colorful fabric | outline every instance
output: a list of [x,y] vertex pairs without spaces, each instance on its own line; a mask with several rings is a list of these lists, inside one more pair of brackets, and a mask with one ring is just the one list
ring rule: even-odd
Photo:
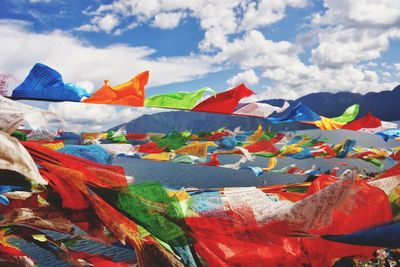
[[112,156],[104,149],[101,146],[97,145],[88,145],[84,146],[76,145],[66,145],[58,150],[58,152],[59,152],[87,159],[98,163],[105,164],[111,164],[112,162]]
[[217,145],[213,142],[201,142],[203,143],[198,142],[194,142],[181,148],[174,151],[177,154],[189,154],[191,155],[203,157],[207,155],[208,147],[211,146],[215,146]]
[[277,107],[264,103],[251,103],[247,104],[243,107],[234,112],[233,114],[238,115],[242,115],[258,117],[266,118],[268,117],[275,112],[277,113],[281,113],[285,111],[289,106],[289,102],[285,101],[282,107]]
[[148,81],[149,76],[149,72],[145,71],[137,75],[129,81],[125,83],[115,86],[111,87],[108,80],[104,80],[104,86],[101,88],[88,98],[84,99],[83,102],[88,103],[107,104],[111,104],[131,106],[144,106],[144,99],[145,95],[144,88]]
[[382,225],[377,226],[373,228],[359,231],[354,233],[349,234],[337,235],[323,235],[322,238],[332,241],[337,242],[355,245],[370,246],[376,247],[399,248],[400,246],[400,224],[398,221],[397,223],[393,223]]
[[387,129],[389,130],[380,131],[382,132],[378,132],[375,134],[383,138],[386,142],[390,139],[395,139],[400,137],[400,129]]
[[316,121],[321,120],[321,117],[313,111],[311,110],[303,104],[302,103],[298,103],[295,107],[292,108],[288,114],[282,117],[278,118],[269,117],[267,120],[275,124],[279,123],[298,122],[312,122]]
[[144,106],[164,108],[187,109],[192,109],[206,92],[210,92],[215,96],[215,91],[210,88],[206,87],[193,92],[176,92],[167,94],[155,95],[145,99]]
[[40,99],[46,100],[69,101],[78,102],[82,99],[75,87],[68,85],[64,84],[62,77],[57,71],[41,63],[37,63],[30,71],[28,75],[23,82],[23,83],[13,90],[12,97],[17,98]]
[[47,181],[42,178],[32,158],[24,147],[14,138],[1,131],[0,132],[0,155],[2,155],[0,158],[0,170],[5,170],[17,172],[33,182],[39,184],[46,185]]
[[332,120],[336,122],[345,124],[350,122],[354,120],[357,116],[359,112],[359,105],[357,104],[355,104],[347,108],[341,116],[332,118]]
[[218,113],[229,114],[233,113],[237,105],[241,99],[252,95],[254,92],[246,87],[243,83],[241,85],[229,90],[215,95],[210,97],[198,104],[192,109],[193,111],[210,112]]
[[342,129],[352,130],[354,131],[358,131],[362,129],[376,128],[381,126],[381,121],[379,118],[375,117],[369,112],[366,115],[361,118],[357,120],[355,120],[343,126]]

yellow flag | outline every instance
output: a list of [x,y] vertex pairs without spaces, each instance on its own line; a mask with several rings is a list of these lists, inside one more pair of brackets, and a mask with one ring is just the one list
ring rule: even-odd
[[142,159],[156,160],[159,161],[168,161],[172,158],[174,153],[166,152],[161,152],[163,153],[153,154],[149,154],[145,156],[142,157]]
[[46,236],[43,234],[35,234],[31,236],[33,237],[32,238],[38,241],[42,242],[46,242],[47,240]]
[[260,124],[258,127],[258,128],[252,135],[248,137],[247,141],[251,143],[255,143],[256,142],[263,136],[264,132],[262,125]]
[[187,199],[189,199],[189,194],[185,191],[177,191],[167,190],[167,193],[169,197],[175,197],[179,202],[183,201]]
[[268,165],[266,168],[263,168],[263,171],[269,171],[276,167],[277,163],[277,159],[275,157],[271,157],[273,158],[270,158]]
[[197,142],[195,142],[176,150],[175,151],[176,154],[186,154],[200,156],[206,156],[207,154],[207,150],[209,146],[215,146],[217,145],[213,142],[201,142],[203,143]]
[[330,118],[325,118],[327,117],[320,116],[321,118],[321,120],[312,122],[314,124],[322,130],[332,130],[339,129],[345,125],[347,123],[344,123],[338,122]]
[[288,145],[284,147],[282,147],[281,154],[280,152],[279,156],[283,156],[287,154],[295,154],[300,153],[303,149],[304,148],[300,147],[296,144],[291,144],[293,145]]
[[41,146],[43,146],[55,151],[60,149],[64,147],[64,142],[59,142],[55,143],[46,143]]
[[85,132],[83,133],[82,134],[82,139],[84,140],[97,139],[95,140],[107,139],[107,133],[97,132]]

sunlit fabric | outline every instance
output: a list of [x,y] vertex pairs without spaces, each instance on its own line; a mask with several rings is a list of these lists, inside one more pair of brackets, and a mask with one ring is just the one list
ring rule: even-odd
[[17,98],[25,98],[50,100],[63,101],[70,101],[79,102],[81,99],[81,94],[80,90],[78,91],[76,87],[71,85],[65,84],[60,74],[55,70],[41,63],[37,63],[31,70],[28,75],[23,82],[23,83],[13,90],[12,97]]
[[285,111],[289,106],[289,102],[285,101],[282,107],[277,107],[264,103],[251,103],[247,104],[243,107],[234,112],[233,114],[238,115],[244,115],[258,117],[266,118],[268,117],[275,112],[277,113],[281,113]]
[[344,124],[348,123],[354,120],[357,116],[359,112],[359,105],[357,104],[355,104],[347,108],[341,116],[332,118],[333,121]]
[[299,103],[294,107],[292,108],[288,114],[282,117],[268,117],[267,120],[271,122],[277,124],[277,123],[298,122],[311,122],[321,120],[321,117],[313,111],[306,106],[301,103]]
[[369,112],[367,114],[359,119],[353,121],[343,126],[342,129],[344,129],[356,131],[360,130],[363,128],[376,128],[380,126],[381,126],[381,121],[379,118],[375,117]]
[[233,113],[237,105],[241,99],[252,95],[254,92],[246,87],[244,84],[242,84],[234,88],[224,92],[216,94],[215,96],[211,96],[198,104],[191,110],[196,111],[209,112],[229,114]]
[[177,92],[159,95],[155,95],[145,99],[144,106],[155,107],[165,108],[186,109],[190,109],[194,107],[198,102],[204,94],[204,93],[209,92],[213,93],[215,96],[215,91],[210,88],[206,87],[193,92]]
[[74,145],[66,145],[58,150],[58,152],[59,152],[72,155],[90,160],[98,163],[107,164],[111,164],[112,160],[112,156],[105,149],[98,145],[88,145],[84,146]]
[[378,132],[375,134],[381,137],[386,141],[388,141],[390,139],[395,139],[400,137],[400,129],[387,129],[389,130],[380,131],[382,132]]
[[137,75],[129,81],[125,83],[115,86],[110,86],[108,80],[104,81],[104,86],[101,88],[88,98],[87,98],[82,101],[86,103],[109,104],[113,104],[131,106],[144,106],[145,89],[145,85],[147,84],[149,76],[149,72],[145,71]]

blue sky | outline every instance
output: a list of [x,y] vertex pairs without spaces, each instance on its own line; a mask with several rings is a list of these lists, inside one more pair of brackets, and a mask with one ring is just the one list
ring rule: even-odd
[[249,101],[282,97],[293,99],[309,93],[324,91],[330,92],[347,91],[365,93],[371,91],[391,90],[400,82],[400,1],[374,0],[257,0],[117,0],[113,1],[22,0],[3,0],[0,12],[0,33],[2,37],[0,48],[3,52],[0,62],[0,73],[12,74],[18,81],[22,81],[35,62],[42,62],[59,71],[67,82],[78,83],[92,91],[100,88],[104,79],[110,79],[112,84],[122,83],[141,71],[150,70],[150,82],[146,90],[147,95],[179,91],[191,91],[207,86],[221,92],[243,82],[258,94]]

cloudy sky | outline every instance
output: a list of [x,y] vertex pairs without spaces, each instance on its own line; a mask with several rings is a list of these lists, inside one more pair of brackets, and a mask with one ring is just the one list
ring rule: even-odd
[[243,82],[257,93],[256,99],[283,98],[295,98],[313,92],[327,91],[332,92],[342,91],[365,92],[391,89],[400,82],[400,1],[386,0],[327,0],[323,1],[299,0],[189,0],[95,0],[68,1],[64,0],[3,0],[0,12],[0,30],[1,42],[0,73],[10,73],[21,82],[35,62],[42,62],[59,71],[67,82],[79,82],[92,90],[100,87],[104,79],[109,79],[113,85],[124,82],[142,70],[150,70],[150,83],[146,91],[147,95],[176,91],[191,91],[206,86],[222,91]]

